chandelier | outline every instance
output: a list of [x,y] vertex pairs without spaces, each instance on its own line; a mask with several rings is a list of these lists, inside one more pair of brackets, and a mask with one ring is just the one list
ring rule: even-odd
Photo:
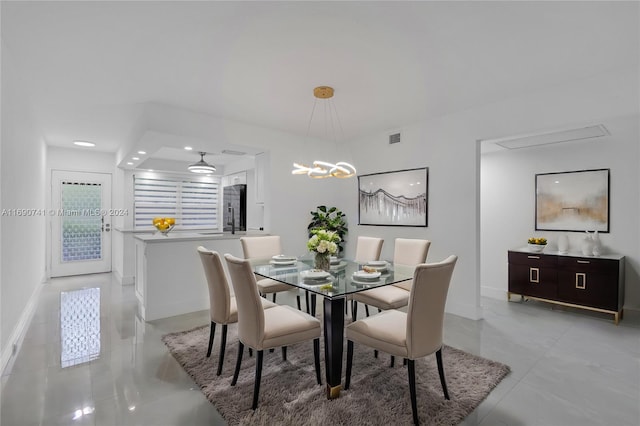
[[[356,171],[355,166],[343,161],[332,163],[315,159],[310,166],[298,163],[293,163],[293,167],[292,174],[297,175],[305,174],[311,178],[326,178],[330,177],[343,178],[355,177]],[[334,91],[333,87],[324,86],[314,87],[314,95],[316,99],[310,117],[307,130],[308,137],[318,99],[322,99],[326,100],[325,111],[325,129],[327,129],[327,110],[329,124],[334,133],[334,141],[335,139],[335,128],[333,120],[334,115],[339,125],[339,121],[334,103],[329,100],[333,97]]]

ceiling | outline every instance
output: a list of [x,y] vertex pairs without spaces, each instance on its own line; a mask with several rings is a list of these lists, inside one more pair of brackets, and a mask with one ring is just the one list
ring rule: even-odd
[[[391,131],[416,122],[548,88],[638,63],[638,4],[634,2],[220,2],[147,1],[133,2],[21,2],[1,1],[3,58],[7,54],[18,68],[44,136],[49,145],[69,147],[74,139],[95,141],[98,150],[116,152],[119,146],[131,139],[140,119],[140,106],[153,103],[305,135],[314,100],[311,89],[319,85],[333,85],[344,140],[378,132]],[[206,152],[219,152],[225,147],[209,141]],[[177,155],[175,151],[158,148],[149,155]],[[310,136],[322,137],[321,130],[312,128]]]

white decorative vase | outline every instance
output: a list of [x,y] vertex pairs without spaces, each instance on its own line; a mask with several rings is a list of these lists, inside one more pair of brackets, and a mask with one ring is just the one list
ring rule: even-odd
[[602,246],[599,237],[597,229],[593,234],[591,238],[593,243],[592,252],[594,256],[600,256],[600,255],[602,251]]
[[561,234],[558,238],[557,244],[558,248],[558,252],[561,254],[564,254],[568,253],[569,247],[569,243],[568,238],[566,234]]
[[582,254],[585,256],[592,256],[593,254],[593,241],[591,236],[587,231],[585,236],[582,242],[581,247]]

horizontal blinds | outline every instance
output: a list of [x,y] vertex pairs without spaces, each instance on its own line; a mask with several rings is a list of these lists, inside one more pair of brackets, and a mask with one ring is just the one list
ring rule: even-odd
[[183,228],[191,228],[199,227],[218,228],[218,214],[219,182],[201,181],[194,179],[175,177],[144,177],[134,176],[134,228],[150,228],[154,217],[176,217],[176,226]]

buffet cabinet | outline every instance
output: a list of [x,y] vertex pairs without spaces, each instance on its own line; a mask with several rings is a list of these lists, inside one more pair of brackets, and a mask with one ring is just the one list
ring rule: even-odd
[[624,298],[624,256],[612,255],[593,257],[554,253],[536,253],[524,249],[508,251],[508,300],[514,294],[524,297],[562,305],[612,314],[616,325],[622,317]]

